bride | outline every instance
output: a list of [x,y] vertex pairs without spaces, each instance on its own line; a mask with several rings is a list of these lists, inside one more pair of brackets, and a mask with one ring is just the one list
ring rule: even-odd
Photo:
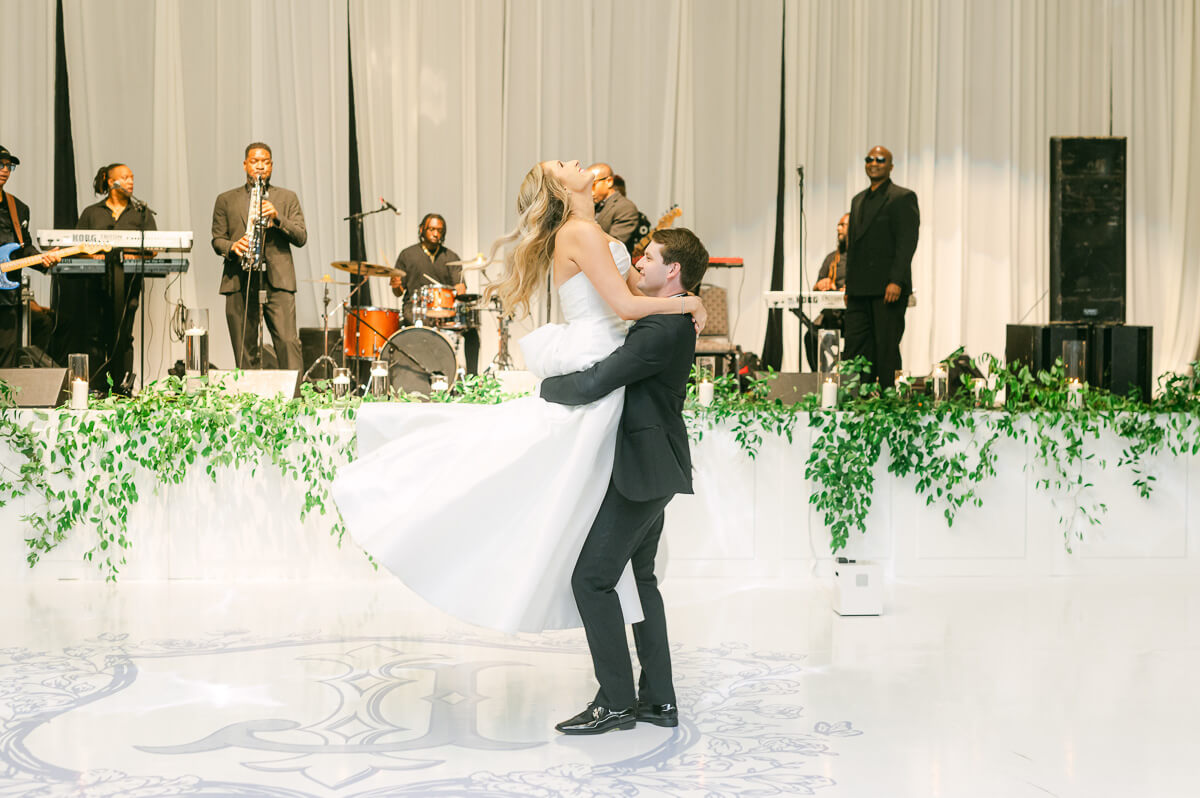
[[[581,626],[570,584],[571,572],[609,484],[625,390],[621,389],[588,406],[572,407],[548,403],[533,395],[497,405],[365,403],[358,416],[358,459],[339,470],[332,493],[350,534],[374,558],[430,603],[465,621],[508,632],[530,632]],[[529,170],[518,193],[518,227],[491,248],[510,245],[505,276],[494,288],[507,312],[528,314],[530,299],[552,272],[566,324],[545,324],[519,341],[528,369],[540,378],[577,371],[603,359],[623,342],[627,321],[655,314],[691,313],[701,329],[706,315],[698,297],[652,298],[636,291],[637,277],[623,244],[607,236],[595,222],[591,189],[593,176],[577,162],[546,161]],[[641,610],[629,567],[617,587],[627,624],[641,621]]]

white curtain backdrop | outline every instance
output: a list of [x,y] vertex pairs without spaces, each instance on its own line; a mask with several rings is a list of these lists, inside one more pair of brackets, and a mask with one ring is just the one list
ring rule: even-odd
[[[55,0],[0,0],[0,17],[13,33],[0,51],[0,71],[4,76],[4,96],[5,108],[0,144],[8,148],[22,163],[11,175],[4,189],[29,205],[31,230],[51,226],[53,219],[53,186],[55,46]],[[27,268],[37,301],[47,307],[50,303],[50,278]]]
[[[398,204],[404,216],[367,220],[367,255],[388,261],[417,238],[417,222],[427,211],[441,212],[448,221],[447,245],[467,258],[484,250],[515,223],[515,192],[525,172],[540,160],[555,158],[609,162],[627,181],[630,197],[653,222],[675,202],[683,207],[679,225],[694,228],[715,255],[741,255],[748,263],[744,274],[712,274],[713,283],[731,284],[739,337],[756,351],[763,335],[758,288],[769,271],[773,241],[778,128],[782,6],[778,3],[678,0],[584,0],[568,3],[534,0],[493,3],[427,0],[350,0],[359,149],[365,208],[384,195]],[[494,317],[484,315],[482,364],[494,355]],[[544,301],[516,334],[545,319]],[[375,281],[374,298],[392,302],[384,281]],[[469,287],[479,288],[478,275],[469,274]]]
[[[326,0],[206,0],[119,0],[105,4],[64,0],[64,16],[80,208],[95,201],[89,182],[100,165],[122,160],[134,170],[138,194],[157,210],[158,229],[183,229],[195,232],[189,275],[180,281],[151,280],[147,302],[147,379],[163,375],[183,349],[167,336],[168,313],[176,302],[211,309],[210,354],[217,366],[232,367],[232,348],[224,318],[224,298],[218,294],[221,261],[211,248],[211,212],[216,195],[245,181],[241,165],[246,144],[259,139],[271,145],[275,162],[273,182],[298,192],[310,235],[306,247],[294,251],[298,280],[314,280],[329,271],[328,262],[348,257],[349,241],[344,218],[348,204],[348,60],[345,4]],[[319,326],[320,293],[302,281],[296,296],[299,326]]]
[[[1012,2],[786,0],[787,40],[788,168],[806,164],[804,273],[801,279],[797,185],[789,179],[785,228],[788,288],[812,283],[822,258],[836,243],[834,227],[853,195],[867,186],[861,158],[876,143],[890,147],[896,159],[893,180],[918,192],[923,222],[913,272],[919,306],[911,311],[902,348],[906,366],[917,374],[961,344],[970,352],[1003,354],[1006,323],[1047,321],[1049,137],[1128,135],[1128,322],[1155,326],[1155,371],[1182,370],[1194,358],[1200,336],[1196,232],[1200,162],[1190,155],[1197,137],[1199,27],[1194,2],[1114,0],[1019,0]],[[795,341],[796,326],[790,323],[786,341]],[[796,346],[787,349],[794,365]]]
[[[762,344],[775,226],[780,80],[784,79],[786,287],[811,284],[821,259],[834,245],[834,223],[865,183],[861,158],[870,146],[884,143],[896,156],[895,180],[919,192],[923,224],[913,272],[920,305],[910,312],[903,354],[914,372],[962,344],[972,353],[1003,351],[1005,323],[1048,318],[1048,140],[1051,135],[1128,135],[1128,322],[1155,326],[1155,371],[1185,368],[1200,344],[1200,155],[1200,17],[1192,0],[1014,0],[1011,4],[954,0],[392,0],[116,0],[103,4],[64,0],[80,207],[93,199],[88,184],[98,165],[124,159],[137,174],[138,191],[158,212],[159,227],[195,230],[192,272],[183,280],[151,283],[149,376],[160,375],[181,351],[165,335],[168,308],[179,301],[213,310],[213,360],[224,366],[232,360],[208,229],[214,196],[241,181],[242,147],[260,137],[275,148],[276,182],[299,191],[311,239],[296,255],[300,279],[315,279],[346,255],[348,60],[353,57],[364,208],[387,196],[403,213],[372,216],[366,224],[368,258],[387,262],[416,238],[417,221],[428,210],[447,216],[450,246],[470,258],[513,224],[516,184],[537,159],[608,160],[628,181],[630,196],[653,221],[675,201],[714,255],[742,256],[746,269],[709,276],[729,289],[737,343],[755,352]],[[7,18],[22,31],[2,54],[10,112],[1,138],[24,162],[9,186],[32,206],[35,228],[51,224],[54,2],[0,0]],[[304,283],[297,297],[301,325],[319,324],[320,292]],[[787,318],[785,367],[797,366],[797,325]],[[796,166],[805,167],[804,220],[800,219]],[[484,362],[494,353],[491,317],[485,317]],[[375,300],[391,305],[390,290],[374,285]]]

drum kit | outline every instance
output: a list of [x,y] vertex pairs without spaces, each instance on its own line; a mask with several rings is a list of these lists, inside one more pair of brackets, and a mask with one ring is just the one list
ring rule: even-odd
[[[353,289],[341,304],[343,315],[342,353],[347,366],[365,391],[370,381],[373,363],[385,360],[390,388],[395,391],[429,394],[433,389],[448,390],[462,373],[459,357],[464,332],[480,329],[481,312],[495,312],[499,315],[500,351],[493,363],[495,370],[508,370],[514,368],[508,352],[508,330],[510,319],[503,314],[497,297],[485,303],[479,294],[456,294],[455,289],[426,276],[427,284],[414,289],[404,299],[411,310],[412,323],[405,326],[402,311],[390,308],[351,304],[354,295],[365,282]],[[351,282],[338,282],[328,275],[315,282],[324,284],[323,311],[324,353],[307,371],[304,378],[310,378],[318,365],[327,366],[331,374],[338,365],[329,354],[330,286],[350,286]],[[337,261],[330,263],[333,268],[360,277],[404,277],[403,270],[361,261]],[[480,259],[449,264],[478,269],[484,267]]]

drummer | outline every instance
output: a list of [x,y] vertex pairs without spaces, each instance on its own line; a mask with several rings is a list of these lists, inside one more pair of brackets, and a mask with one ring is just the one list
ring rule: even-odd
[[[437,284],[452,288],[459,297],[467,292],[463,281],[461,265],[450,265],[451,262],[461,260],[457,254],[443,245],[446,232],[446,222],[440,214],[428,213],[422,219],[419,226],[419,242],[401,251],[394,266],[405,273],[405,277],[392,277],[390,283],[394,296],[405,298],[402,305],[405,325],[413,325],[413,303],[421,287]],[[466,366],[468,373],[475,374],[478,366],[479,336],[477,328],[463,331]]]

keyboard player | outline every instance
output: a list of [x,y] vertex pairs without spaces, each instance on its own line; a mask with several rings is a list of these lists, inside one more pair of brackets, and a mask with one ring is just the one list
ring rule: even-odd
[[[850,214],[844,214],[837,223],[837,248],[826,256],[819,271],[818,277],[813,287],[813,291],[845,291],[847,234]],[[805,351],[810,369],[816,371],[816,331],[822,329],[835,329],[841,332],[843,328],[843,311],[826,309],[813,318],[811,327],[807,325],[804,337]]]
[[[103,275],[55,275],[59,322],[56,336],[60,353],[83,352],[89,355],[93,389],[108,392],[108,375],[112,377],[114,392],[127,395],[131,392],[134,380],[134,360],[133,331],[143,286],[143,277],[135,275],[125,276],[117,282],[114,269],[107,269]],[[152,231],[157,229],[152,215],[144,206],[133,203],[134,175],[129,166],[119,162],[100,167],[93,181],[94,192],[104,198],[83,210],[75,229],[98,230]],[[122,257],[122,250],[114,250],[108,257]]]

